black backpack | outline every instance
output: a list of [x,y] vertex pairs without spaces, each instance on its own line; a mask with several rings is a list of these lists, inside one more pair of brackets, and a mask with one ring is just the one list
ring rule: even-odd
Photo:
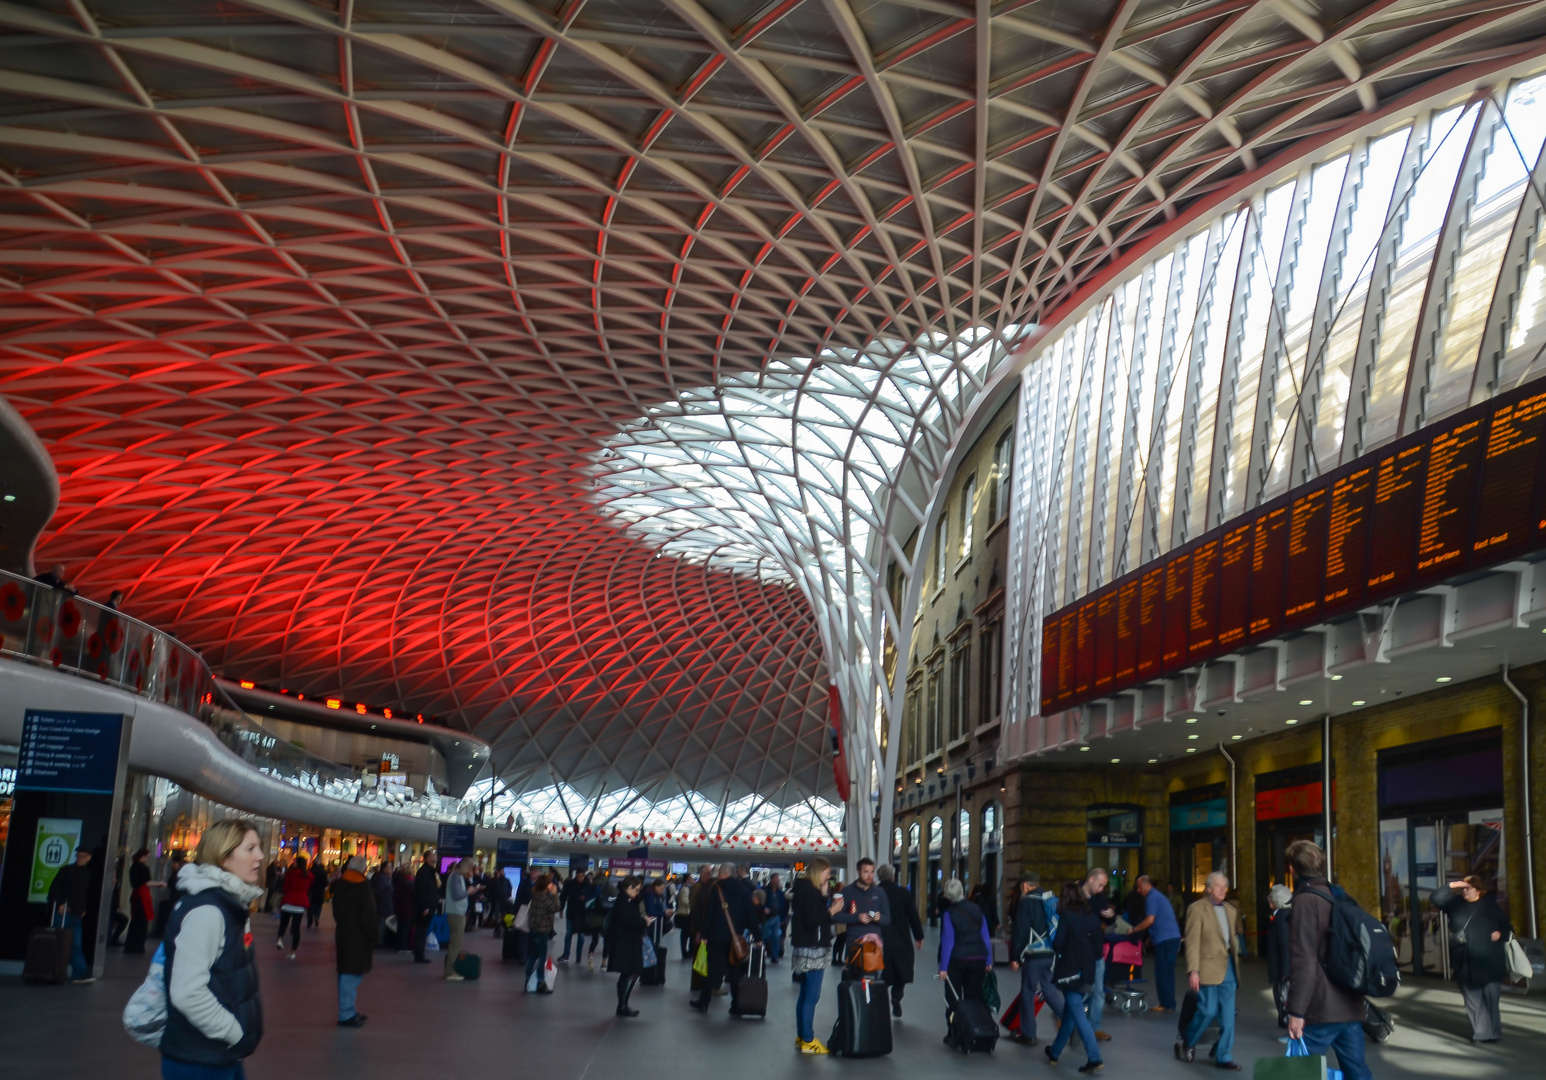
[[1326,952],[1322,964],[1330,981],[1343,988],[1370,998],[1381,998],[1393,995],[1399,983],[1395,949],[1387,928],[1375,917],[1366,912],[1338,886],[1330,893],[1307,888],[1306,892],[1327,900],[1331,905]]

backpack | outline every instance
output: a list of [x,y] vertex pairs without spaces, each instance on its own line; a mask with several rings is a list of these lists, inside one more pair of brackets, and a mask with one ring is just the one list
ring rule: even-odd
[[1395,949],[1387,928],[1375,917],[1363,911],[1359,905],[1339,887],[1334,886],[1331,894],[1307,887],[1305,891],[1328,901],[1332,909],[1328,929],[1326,952],[1322,965],[1330,981],[1344,989],[1372,998],[1381,998],[1393,995],[1399,983]]
[[126,1032],[135,1040],[146,1046],[159,1047],[168,1017],[167,989],[164,978],[165,943],[158,946],[144,980],[131,996],[124,1010],[122,1020]]
[[1043,903],[1046,914],[1047,929],[1045,934],[1038,934],[1034,928],[1028,928],[1027,944],[1019,960],[1046,958],[1054,955],[1053,942],[1058,925],[1057,899],[1054,893],[1048,891],[1038,898]]

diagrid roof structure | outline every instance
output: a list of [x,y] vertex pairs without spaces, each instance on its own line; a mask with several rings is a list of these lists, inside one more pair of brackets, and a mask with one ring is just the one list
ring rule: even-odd
[[235,675],[452,716],[493,740],[499,775],[515,790],[565,783],[589,800],[624,788],[649,801],[696,791],[724,804],[753,793],[786,807],[833,792],[822,733],[828,677],[841,688],[860,791],[878,763],[877,694],[889,600],[875,586],[890,558],[907,585],[912,567],[891,544],[922,522],[966,412],[1027,333],[1126,251],[1162,235],[1184,209],[1312,136],[1427,85],[1539,53],[1546,11],[1528,0],[966,2],[962,0],[44,0],[0,8],[0,388],[46,439],[63,477],[62,509],[42,547],[95,592],[127,583],[133,612],[173,629]]

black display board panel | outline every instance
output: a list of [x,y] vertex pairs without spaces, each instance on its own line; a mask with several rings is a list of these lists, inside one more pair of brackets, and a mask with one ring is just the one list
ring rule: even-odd
[[1190,617],[1190,589],[1193,550],[1184,550],[1166,559],[1164,571],[1162,622],[1163,628],[1161,668],[1167,672],[1185,667],[1189,662],[1188,641]]
[[1161,670],[1163,646],[1163,593],[1165,572],[1163,565],[1153,565],[1148,568],[1138,572],[1140,581],[1139,655],[1135,677],[1139,680],[1153,679]]
[[1331,484],[1323,600],[1328,607],[1351,604],[1361,604],[1367,588],[1369,523],[1375,488],[1375,464],[1367,464],[1355,469]]
[[1142,585],[1141,578],[1129,575],[1117,585],[1116,618],[1116,639],[1114,679],[1120,683],[1128,683],[1136,676],[1139,650]]
[[1483,453],[1469,562],[1475,566],[1491,566],[1540,546],[1545,525],[1538,511],[1543,459],[1542,444],[1546,431],[1546,392],[1540,392],[1517,402],[1505,402],[1494,409]]
[[1188,659],[1210,655],[1216,650],[1219,584],[1220,539],[1216,538],[1199,543],[1193,554],[1188,610]]
[[1220,549],[1217,645],[1222,649],[1232,649],[1244,642],[1248,632],[1253,524],[1248,522],[1230,529],[1223,537]]
[[1291,628],[1308,625],[1318,621],[1322,607],[1322,597],[1326,565],[1330,486],[1324,484],[1296,496],[1291,504],[1285,566],[1285,582],[1283,603],[1284,627]]
[[1113,586],[1106,586],[1096,596],[1096,653],[1094,687],[1097,694],[1110,693],[1114,680],[1116,656],[1117,598],[1117,589]]

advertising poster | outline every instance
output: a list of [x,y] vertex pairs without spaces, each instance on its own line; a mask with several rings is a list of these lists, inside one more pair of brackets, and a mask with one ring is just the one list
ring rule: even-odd
[[29,884],[28,903],[47,903],[48,892],[59,869],[73,861],[75,849],[79,845],[82,832],[82,821],[78,819],[39,818]]

